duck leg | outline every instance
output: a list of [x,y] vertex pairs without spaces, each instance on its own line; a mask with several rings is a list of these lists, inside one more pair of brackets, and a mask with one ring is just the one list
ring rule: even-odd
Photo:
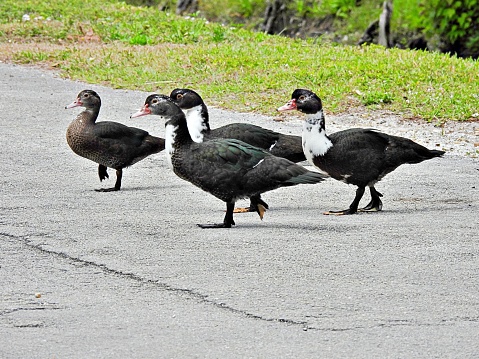
[[[106,192],[119,191],[121,187],[122,173],[122,169],[117,169],[116,172],[117,179],[116,180],[115,186],[111,188],[105,188],[95,189],[95,191],[100,192]],[[106,167],[102,166],[105,168],[105,174],[106,172]],[[99,170],[100,172],[100,167]]]
[[359,211],[370,212],[374,212],[381,211],[382,209],[382,202],[380,198],[380,197],[384,196],[376,190],[373,186],[370,187],[371,199],[371,200],[368,205],[367,205],[363,208],[359,209]]
[[322,214],[329,215],[348,215],[353,214],[357,212],[359,203],[365,191],[365,187],[363,186],[358,186],[357,190],[356,191],[356,195],[353,201],[348,209],[340,211],[331,211],[325,212]]
[[249,207],[250,212],[257,212],[260,217],[261,221],[263,218],[264,214],[269,207],[261,198],[260,195],[256,195],[258,196],[254,196],[250,197],[250,209]]
[[98,170],[98,174],[100,179],[100,181],[102,181],[108,178],[109,178],[109,176],[107,172],[107,167],[103,165],[99,164]]
[[[264,209],[263,208],[263,213],[269,208],[268,204],[262,200],[260,195],[256,195],[258,196],[251,197],[250,200],[250,206],[245,208],[241,207],[237,208],[234,209],[234,213],[238,213],[257,212],[259,215],[258,209],[258,205],[261,205]],[[262,219],[262,215],[260,214],[261,219]]]
[[205,228],[203,229],[212,228],[231,228],[232,225],[236,225],[233,219],[233,215],[235,203],[234,201],[226,202],[227,208],[223,223],[211,224],[196,224],[201,228]]

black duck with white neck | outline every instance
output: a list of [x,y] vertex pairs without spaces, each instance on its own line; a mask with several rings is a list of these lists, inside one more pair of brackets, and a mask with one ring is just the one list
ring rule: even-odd
[[275,156],[285,158],[295,162],[305,161],[305,157],[302,148],[301,136],[287,135],[283,134],[255,125],[244,123],[233,123],[215,129],[211,129],[209,123],[209,114],[206,106],[200,95],[191,89],[176,89],[171,92],[170,97],[185,113],[190,134],[195,142],[218,138],[228,138],[240,140],[256,147],[261,148],[269,152]]
[[218,224],[198,224],[203,228],[229,228],[234,225],[233,214],[234,205],[237,200],[243,198],[250,198],[256,212],[262,217],[266,208],[255,200],[262,193],[286,186],[291,186],[299,184],[313,184],[322,181],[325,176],[321,174],[309,171],[289,160],[274,156],[265,151],[238,140],[232,139],[215,139],[200,143],[194,142],[188,130],[185,114],[167,95],[149,95],[142,109],[130,117],[136,117],[152,114],[160,116],[166,119],[166,151],[170,165],[175,173],[181,178],[188,181],[225,202],[227,209],[223,222]]
[[117,122],[105,121],[96,123],[101,105],[101,99],[95,91],[85,90],[80,92],[75,101],[64,108],[72,108],[81,106],[86,108],[69,125],[66,135],[67,142],[72,150],[77,154],[99,164],[98,171],[100,182],[108,177],[107,168],[112,168],[116,170],[117,179],[114,187],[95,190],[102,192],[119,191],[121,187],[122,173],[123,168],[130,166],[152,154],[162,151],[165,147],[164,139],[149,135],[147,131],[133,127],[129,127]]
[[340,211],[329,211],[324,214],[352,214],[357,212],[359,204],[367,186],[370,190],[371,196],[371,202],[359,211],[380,211],[382,207],[381,194],[375,188],[375,184],[402,164],[414,164],[437,157],[441,157],[445,152],[437,150],[430,150],[406,138],[390,135],[371,129],[354,128],[327,135],[325,128],[325,119],[320,98],[314,93],[308,90],[296,89],[292,95],[292,99],[286,104],[278,109],[280,111],[297,110],[307,115],[303,124],[303,150],[308,161],[319,169],[337,180],[357,186],[356,196],[348,209]]
[[[174,89],[170,95],[171,99],[182,109],[186,116],[189,132],[194,142],[202,142],[208,140],[221,138],[236,139],[265,150],[276,156],[286,158],[294,162],[304,161],[306,159],[303,152],[300,136],[286,135],[255,125],[244,123],[234,123],[213,129],[210,128],[208,110],[201,96],[196,92],[190,89]],[[255,211],[254,204],[250,204],[249,208],[239,208],[235,209],[235,213]],[[255,198],[254,201],[260,201],[267,209],[268,205],[259,198]]]

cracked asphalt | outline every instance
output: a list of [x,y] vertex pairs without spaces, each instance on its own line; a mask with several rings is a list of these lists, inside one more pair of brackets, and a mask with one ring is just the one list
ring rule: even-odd
[[[63,109],[83,88],[95,89],[104,101],[99,120],[113,120],[140,127],[163,137],[165,124],[152,116],[130,120],[128,116],[141,106],[147,93],[119,90],[60,79],[50,72],[0,63],[1,154],[0,271],[0,358],[318,358],[479,358],[479,160],[447,153],[446,157],[399,168],[376,186],[383,195],[384,209],[379,213],[338,217],[321,215],[326,210],[346,208],[354,196],[355,188],[332,180],[316,185],[285,188],[263,195],[270,208],[262,222],[254,213],[235,215],[235,229],[202,230],[194,224],[223,220],[225,204],[178,178],[168,169],[164,153],[151,156],[124,171],[122,192],[98,193],[92,189],[114,184],[113,170],[107,183],[99,183],[96,164],[75,155],[65,142],[66,127],[81,109]],[[227,124],[227,120],[252,122],[283,132],[301,134],[300,121],[275,122],[268,117],[211,109],[211,127]]]

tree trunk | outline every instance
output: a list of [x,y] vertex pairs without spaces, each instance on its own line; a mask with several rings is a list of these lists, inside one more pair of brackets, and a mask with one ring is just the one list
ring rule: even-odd
[[379,36],[378,43],[383,46],[389,48],[392,46],[390,35],[390,22],[393,10],[393,5],[391,0],[386,0],[383,4],[383,11],[380,16],[379,23]]
[[179,15],[191,13],[198,11],[198,0],[178,0],[176,10],[176,14]]
[[270,0],[265,11],[264,21],[262,26],[263,30],[268,34],[278,34],[284,31],[286,27],[286,21],[285,12],[287,8],[287,2],[290,0]]

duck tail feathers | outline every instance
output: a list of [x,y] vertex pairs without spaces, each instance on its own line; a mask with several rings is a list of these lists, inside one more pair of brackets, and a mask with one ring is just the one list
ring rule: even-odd
[[304,173],[294,177],[293,177],[287,181],[293,185],[298,184],[313,184],[321,182],[329,176],[316,172],[308,171]]
[[437,150],[429,150],[430,158],[438,157],[442,157],[445,153],[445,151]]

